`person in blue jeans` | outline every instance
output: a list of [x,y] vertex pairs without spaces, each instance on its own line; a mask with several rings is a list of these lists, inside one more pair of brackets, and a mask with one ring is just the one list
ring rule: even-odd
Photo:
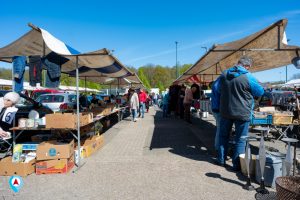
[[169,89],[167,89],[165,94],[163,96],[163,103],[162,101],[163,107],[163,116],[164,118],[167,117],[168,110],[169,104]]
[[248,130],[250,122],[251,113],[254,106],[254,97],[260,97],[265,93],[263,88],[248,70],[249,70],[252,65],[252,59],[246,56],[242,56],[238,62],[238,64],[227,70],[223,72],[220,78],[220,83],[218,89],[220,93],[220,112],[221,116],[220,125],[220,132],[218,156],[218,164],[224,166],[227,155],[229,138],[230,134],[233,124],[235,125],[235,145],[232,159],[233,167],[233,171],[239,171],[240,169],[239,155],[245,153],[245,141],[240,137],[248,135]]
[[217,152],[219,148],[220,126],[220,118],[221,120],[219,109],[220,111],[220,94],[218,90],[218,89],[220,82],[220,77],[218,77],[215,81],[211,83],[211,91],[212,89],[211,98],[211,105],[212,113],[216,121],[216,127],[215,142],[214,147],[215,145],[215,151]]

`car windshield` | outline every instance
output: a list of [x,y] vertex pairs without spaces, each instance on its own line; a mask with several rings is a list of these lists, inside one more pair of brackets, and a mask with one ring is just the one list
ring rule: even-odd
[[20,99],[18,103],[17,102],[16,107],[31,106],[33,105],[33,103],[29,101],[22,97],[20,97]]
[[38,102],[43,103],[52,103],[63,102],[64,100],[64,96],[62,95],[44,95],[40,96],[37,100]]
[[68,101],[72,103],[75,103],[77,99],[76,100],[76,95],[69,95],[68,97]]

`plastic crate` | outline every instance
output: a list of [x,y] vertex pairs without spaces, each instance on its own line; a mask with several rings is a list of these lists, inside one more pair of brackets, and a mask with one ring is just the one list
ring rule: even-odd
[[268,114],[270,115],[266,115],[268,116],[264,118],[254,118],[256,117],[252,115],[250,122],[251,125],[255,125],[268,124],[272,124],[273,120],[273,118],[271,114]]

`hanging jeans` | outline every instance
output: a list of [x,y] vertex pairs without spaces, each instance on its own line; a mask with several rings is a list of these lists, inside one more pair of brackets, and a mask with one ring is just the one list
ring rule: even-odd
[[39,56],[29,56],[29,71],[30,85],[32,86],[36,86],[37,83],[41,83],[42,81],[42,66],[41,57]]
[[240,167],[239,155],[245,153],[245,144],[246,144],[245,140],[241,139],[242,136],[247,136],[248,134],[248,130],[250,122],[248,121],[234,120],[226,119],[222,117],[221,116],[220,123],[220,137],[219,144],[218,157],[218,161],[221,165],[225,163],[225,159],[227,155],[229,139],[230,134],[233,124],[235,124],[235,146],[233,155],[232,159],[233,163],[233,168],[237,169],[239,171]]
[[24,74],[26,63],[26,57],[24,56],[14,56],[13,59],[13,70],[14,82],[14,86],[13,90],[16,92],[21,92],[23,90],[23,86]]
[[59,86],[60,82],[61,70],[59,65],[55,63],[51,62],[47,59],[44,60],[44,65],[45,65],[47,70],[46,83],[46,87],[53,88],[57,88]]

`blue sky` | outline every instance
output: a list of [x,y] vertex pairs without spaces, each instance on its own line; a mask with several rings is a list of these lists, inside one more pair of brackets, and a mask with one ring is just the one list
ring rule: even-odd
[[[204,46],[210,47],[215,43],[224,43],[244,37],[261,29],[280,19],[285,18],[289,20],[286,32],[291,44],[300,46],[300,0],[294,0],[284,1],[280,0],[266,1],[211,1],[187,0],[183,1],[159,0],[143,1],[139,0],[125,0],[104,1],[100,0],[86,1],[32,1],[1,1],[0,16],[1,24],[0,39],[0,47],[5,46],[31,29],[27,25],[28,21],[47,30],[56,37],[80,51],[84,52],[104,48],[113,49],[116,56],[125,64],[136,68],[149,63],[171,66],[175,65],[175,41],[178,41],[178,60],[181,64],[194,63],[205,53]],[[255,73],[256,77],[261,81],[268,81],[285,80],[285,68],[278,68],[270,71]],[[288,78],[299,72],[292,66],[288,66]],[[10,65],[0,63],[0,66],[10,67]]]

